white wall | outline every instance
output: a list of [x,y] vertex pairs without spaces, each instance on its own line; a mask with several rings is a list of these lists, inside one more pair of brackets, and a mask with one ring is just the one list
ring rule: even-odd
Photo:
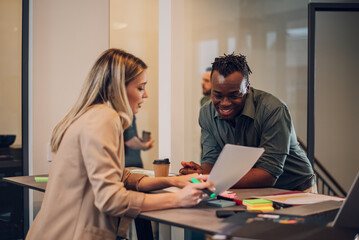
[[[94,0],[79,0],[75,1],[69,0],[33,0],[32,5],[32,37],[30,41],[32,50],[32,72],[30,79],[32,89],[30,89],[31,102],[30,111],[32,116],[31,121],[32,134],[30,140],[32,153],[30,157],[30,174],[47,174],[51,163],[47,161],[46,153],[52,129],[71,107],[79,95],[81,87],[91,67],[100,53],[107,49],[109,45],[109,0],[100,1]],[[33,196],[36,202],[40,197]]]
[[142,130],[151,131],[151,136],[154,140],[154,147],[147,151],[141,151],[141,156],[145,169],[152,169],[152,162],[159,157],[158,152],[159,141],[158,132],[158,113],[159,109],[158,98],[158,80],[159,76],[158,59],[158,40],[159,36],[158,23],[158,1],[138,0],[134,1],[120,0],[110,0],[110,47],[123,49],[142,59],[148,66],[148,83],[146,89],[149,96],[144,102],[141,109],[137,114],[136,123],[139,136],[142,136]]

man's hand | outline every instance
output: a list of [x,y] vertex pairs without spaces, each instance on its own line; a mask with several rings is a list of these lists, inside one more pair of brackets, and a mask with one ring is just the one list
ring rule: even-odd
[[201,174],[203,171],[202,167],[198,164],[192,161],[190,162],[181,162],[183,168],[180,169],[179,172],[180,175],[184,175],[196,173]]

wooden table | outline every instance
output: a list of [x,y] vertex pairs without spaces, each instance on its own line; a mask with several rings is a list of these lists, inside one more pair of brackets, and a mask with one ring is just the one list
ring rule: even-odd
[[[139,214],[135,221],[136,225],[138,239],[153,239],[152,230],[150,221],[166,224],[206,234],[215,235],[213,234],[221,233],[224,228],[230,227],[228,223],[224,222],[222,218],[217,218],[215,214],[218,208],[210,206],[207,206],[205,202],[203,202],[196,206],[189,208],[180,208],[143,212]],[[19,177],[8,177],[3,179],[5,181],[25,187],[43,192],[45,192],[47,182],[35,182],[34,177],[36,176],[21,176]],[[270,188],[260,188],[256,189],[232,189],[237,195],[237,199],[243,199],[255,196],[261,196],[284,192],[287,190],[285,190]],[[243,206],[236,206],[227,208],[225,210],[234,210],[243,209]],[[48,175],[35,175],[43,177]]]
[[[217,207],[208,206],[204,201],[198,205],[194,207],[188,208],[181,208],[171,209],[143,212],[139,215],[140,218],[187,229],[207,234],[213,235],[222,232],[223,228],[229,227],[228,223],[224,222],[223,219],[216,217],[216,210],[221,209]],[[285,192],[288,190],[275,189],[273,188],[257,188],[255,189],[232,189],[230,190],[236,193],[238,199],[242,199],[249,198],[253,196],[261,196]],[[232,207],[226,207],[225,210],[235,210],[244,209],[244,206],[236,206]]]
[[30,188],[28,189],[33,189],[38,191],[45,192],[46,187],[47,183],[45,182],[35,182],[34,177],[46,177],[49,175],[45,174],[41,174],[43,175],[26,176],[8,177],[4,177],[3,180],[7,182],[15,184],[20,186]]

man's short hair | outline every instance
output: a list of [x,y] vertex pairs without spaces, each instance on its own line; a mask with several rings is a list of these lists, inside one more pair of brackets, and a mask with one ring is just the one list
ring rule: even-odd
[[212,75],[214,70],[218,71],[219,73],[225,77],[226,77],[234,72],[241,72],[248,83],[249,83],[249,74],[251,74],[252,73],[250,68],[246,60],[246,56],[242,55],[243,54],[235,55],[234,53],[227,55],[226,55],[215,58],[215,60],[212,64],[212,68],[211,77]]

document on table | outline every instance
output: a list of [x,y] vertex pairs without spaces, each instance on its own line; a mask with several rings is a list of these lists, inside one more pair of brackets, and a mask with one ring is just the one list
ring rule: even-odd
[[321,194],[305,193],[306,192],[300,193],[294,193],[288,192],[288,194],[283,193],[283,194],[272,195],[264,196],[253,196],[269,200],[280,203],[292,205],[310,204],[322,202],[327,201],[344,201],[344,198],[334,196],[330,196]]
[[132,173],[145,174],[149,176],[150,177],[154,177],[154,172],[153,170],[139,169],[131,169],[130,172]]
[[222,150],[216,162],[211,171],[207,181],[211,181],[214,183],[215,191],[217,195],[221,194],[227,190],[231,187],[243,177],[253,166],[262,154],[263,154],[264,150],[263,148],[248,147],[237,145],[230,144],[226,144]]

